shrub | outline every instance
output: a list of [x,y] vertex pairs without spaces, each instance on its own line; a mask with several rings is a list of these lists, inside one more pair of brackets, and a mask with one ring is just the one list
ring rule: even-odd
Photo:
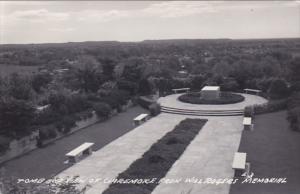
[[283,100],[276,100],[270,101],[267,103],[259,105],[255,105],[253,106],[254,112],[254,114],[260,114],[273,112],[286,109],[287,107],[287,100],[285,99],[281,99]]
[[69,113],[74,113],[83,111],[89,108],[91,108],[91,105],[87,99],[87,96],[80,94],[74,94],[67,98],[66,105]]
[[252,106],[248,106],[244,108],[244,116],[247,117],[253,117],[254,113],[254,107]]
[[116,109],[119,108],[120,104],[120,103],[117,98],[110,96],[105,96],[107,97],[102,97],[100,101],[104,103],[109,105],[112,109]]
[[67,116],[63,117],[63,118],[61,122],[63,127],[63,133],[65,133],[65,134],[70,132],[72,127],[75,127],[76,125],[76,120],[74,116]]
[[95,107],[93,107],[98,117],[102,117],[107,118],[110,116],[112,109],[109,104],[105,103],[98,103],[93,106]]
[[57,136],[56,130],[54,129],[50,129],[48,132],[48,137],[51,138],[56,138]]
[[0,135],[0,154],[5,153],[9,148],[9,146],[11,139]]
[[51,108],[48,108],[43,111],[39,112],[36,116],[34,120],[34,124],[37,125],[47,125],[55,122],[62,116],[56,112]]
[[42,140],[48,139],[48,135],[47,131],[43,130],[40,130],[39,133],[39,138]]
[[156,116],[161,113],[161,108],[160,104],[156,103],[152,103],[149,107],[149,109],[151,116]]
[[124,90],[113,90],[109,95],[110,98],[115,98],[115,101],[117,101],[119,105],[123,105],[127,104],[127,103],[130,98],[129,92],[128,92]]
[[293,108],[288,111],[288,115],[287,118],[290,123],[290,128],[295,131],[300,130],[300,106]]
[[130,94],[131,95],[135,95],[138,89],[138,84],[134,82],[126,80],[121,80],[117,82],[117,85],[120,90],[124,90],[129,92]]

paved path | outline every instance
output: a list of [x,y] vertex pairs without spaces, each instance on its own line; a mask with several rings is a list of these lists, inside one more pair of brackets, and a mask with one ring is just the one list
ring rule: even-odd
[[[94,178],[115,178],[121,172],[127,169],[131,163],[142,156],[151,146],[155,142],[163,136],[168,132],[172,130],[181,120],[185,118],[184,116],[175,117],[169,114],[160,114],[159,116],[155,117],[114,141],[85,159],[66,170],[59,175],[59,177],[65,177],[69,176],[72,177],[78,175],[81,177],[79,178],[86,180]],[[105,190],[109,185],[102,182],[99,182],[95,184],[89,184],[93,187],[87,191],[87,194],[99,194]]]
[[35,150],[27,154],[10,161],[1,166],[5,168],[7,176],[14,176],[20,178],[47,178],[58,173],[71,165],[63,164],[66,159],[65,154],[76,147],[80,145],[84,142],[95,142],[94,149],[99,149],[111,142],[122,135],[133,129],[132,120],[134,118],[138,115],[145,112],[143,108],[137,106],[126,110],[128,111],[119,114],[104,122],[98,123],[76,132],[71,135],[64,138],[58,140],[44,148]]
[[[164,178],[187,178],[192,177],[205,178],[209,177],[214,178],[232,178],[233,172],[231,165],[234,153],[238,150],[242,129],[242,116],[220,117],[203,117],[180,115],[161,113],[161,114],[112,142],[97,152],[66,170],[59,175],[61,177],[79,175],[82,179],[97,178],[115,178],[122,172],[128,168],[132,162],[141,157],[151,146],[154,143],[168,132],[172,130],[180,121],[186,118],[208,118],[208,121],[199,133],[187,148],[183,154],[175,163]],[[228,194],[229,190],[229,185],[222,185],[216,186],[212,185],[188,184],[161,184],[152,192],[155,194],[182,194],[190,191],[190,194],[209,194],[220,193]],[[91,187],[87,190],[87,194],[100,194],[110,185],[101,181],[89,184]],[[220,105],[192,105],[179,102],[181,108],[189,108],[204,109],[216,109],[220,110],[220,106],[230,109],[235,109],[228,105],[224,106]],[[245,95],[248,100],[244,104],[237,103],[240,109],[247,105],[267,102],[263,98],[250,95]],[[167,102],[170,107],[178,103],[176,100],[179,95],[172,95],[159,100],[164,107]]]
[[[231,167],[234,153],[237,151],[240,141],[242,129],[242,116],[235,116],[231,117],[203,117],[208,119],[208,121],[196,137],[187,148],[184,153],[173,165],[165,177],[169,179],[178,179],[182,178],[182,182],[175,184],[159,184],[153,192],[153,194],[184,194],[190,192],[189,194],[229,194],[230,185],[222,184],[218,186],[214,185],[185,183],[184,180],[192,177],[205,179],[206,178],[232,178],[234,172]],[[179,117],[183,118],[183,116],[173,115],[173,119]]]
[[[160,184],[153,192],[153,194],[183,194],[187,193],[192,194],[228,194],[231,186],[227,184],[214,185],[216,184],[206,184],[184,183],[185,179],[194,177],[200,179],[213,178],[217,179],[220,178],[233,178],[234,172],[231,167],[234,153],[237,151],[240,143],[241,135],[243,128],[242,122],[243,116],[234,116],[228,117],[224,116],[222,117],[203,117],[208,118],[208,122],[204,126],[200,132],[187,148],[182,156],[174,164],[165,177],[169,179],[184,179],[178,184]],[[174,108],[178,108],[194,110],[221,110],[242,109],[246,106],[256,104],[261,104],[267,102],[264,98],[258,96],[246,94],[241,94],[246,98],[243,102],[227,105],[197,105],[180,102],[177,99],[181,94],[172,95],[159,99],[162,106],[166,106]]]

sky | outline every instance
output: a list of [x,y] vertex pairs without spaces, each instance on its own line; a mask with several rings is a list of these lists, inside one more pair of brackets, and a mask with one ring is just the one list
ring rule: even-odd
[[239,39],[262,38],[287,38],[300,37],[300,1],[30,1],[19,1],[15,2],[11,1],[0,1],[0,44],[40,43],[61,42],[102,41],[139,41],[153,39],[209,39],[226,38]]

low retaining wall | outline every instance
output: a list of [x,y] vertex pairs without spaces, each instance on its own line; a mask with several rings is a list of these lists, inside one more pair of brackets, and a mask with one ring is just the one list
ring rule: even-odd
[[[29,135],[18,140],[14,140],[9,143],[9,148],[0,157],[0,164],[7,161],[31,151],[38,148],[37,144],[38,144],[39,133],[38,130]],[[93,114],[90,118],[82,120],[76,122],[76,127],[73,127],[69,133],[65,134],[58,134],[56,138],[44,140],[42,141],[42,145],[46,145],[57,140],[73,133],[77,131],[99,122],[103,121],[103,118],[98,118],[94,111]],[[133,106],[133,104],[131,100],[127,103],[127,104],[122,106],[120,110],[125,111],[129,108]],[[114,109],[111,114],[111,116],[118,114],[118,110]]]
[[39,133],[37,130],[30,135],[22,138],[18,140],[16,139],[12,140],[9,144],[8,150],[1,156],[0,157],[0,163],[2,163],[13,158],[26,153],[34,149],[36,149],[37,141],[38,135],[39,137]]

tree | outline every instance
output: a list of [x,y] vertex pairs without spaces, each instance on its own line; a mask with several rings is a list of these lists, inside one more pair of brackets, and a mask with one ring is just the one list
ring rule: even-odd
[[41,88],[43,88],[47,86],[51,81],[52,80],[52,76],[48,73],[38,73],[40,74],[36,74],[33,76],[31,84],[32,84],[32,88],[38,93],[41,92]]
[[123,78],[129,81],[136,82],[137,82],[142,78],[144,63],[145,63],[142,59],[138,58],[132,58],[128,60],[125,65],[124,68],[122,76]]
[[83,56],[78,59],[74,73],[73,78],[74,76],[74,80],[76,83],[77,87],[85,92],[96,92],[103,81],[103,79],[101,76],[102,68],[98,62],[92,57],[88,56]]
[[295,58],[290,62],[289,67],[290,71],[289,73],[289,77],[293,82],[298,81],[300,81],[300,57],[297,57]]
[[202,88],[204,84],[205,80],[205,77],[201,75],[196,75],[192,77],[191,82],[192,89],[194,89],[198,90]]
[[33,120],[35,115],[34,112],[35,110],[31,104],[23,100],[18,100],[10,97],[6,98],[1,98],[0,101],[0,126],[1,126],[0,130],[4,133],[9,136],[16,137],[20,137],[25,135],[30,134],[31,130],[30,131],[30,126]]
[[103,72],[102,73],[105,78],[105,80],[113,80],[114,76],[114,69],[116,65],[116,61],[111,58],[104,57],[106,58],[99,59],[99,60],[102,65]]
[[94,68],[89,66],[85,66],[85,67],[76,71],[76,78],[77,78],[80,89],[81,89],[86,92],[96,92],[101,84],[100,78],[98,73],[96,72],[98,71]]
[[271,98],[276,99],[285,97],[289,95],[289,89],[285,80],[280,79],[276,79],[274,80],[273,80],[268,91],[269,94]]
[[14,73],[10,75],[8,82],[8,94],[13,97],[17,99],[24,100],[30,100],[33,96],[33,92],[30,81],[28,78],[17,73]]
[[234,91],[238,90],[239,86],[237,82],[233,79],[233,80],[224,81],[224,82],[221,86],[222,90],[227,91]]
[[143,95],[147,96],[145,95],[150,95],[152,92],[154,88],[153,84],[150,83],[148,79],[142,79],[139,83],[139,94]]
[[129,92],[131,96],[132,95],[135,95],[137,92],[138,88],[138,84],[135,82],[122,79],[123,80],[119,80],[117,83],[117,85],[120,90],[124,90]]
[[241,88],[244,88],[245,86],[245,84],[249,78],[251,78],[253,73],[251,69],[251,62],[247,60],[240,60],[236,62],[233,65],[232,71],[229,74],[230,77],[234,77],[237,82]]

